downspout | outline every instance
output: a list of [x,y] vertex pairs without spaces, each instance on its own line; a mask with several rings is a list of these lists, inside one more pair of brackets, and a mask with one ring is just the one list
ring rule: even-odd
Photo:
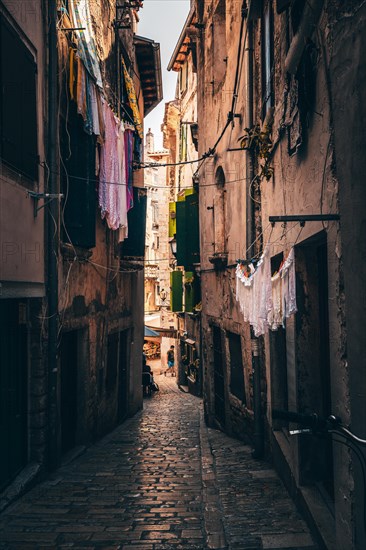
[[[253,399],[254,421],[254,449],[252,455],[255,458],[262,458],[264,450],[264,435],[261,400],[261,373],[259,355],[259,340],[255,336],[251,328],[251,342],[252,358],[253,380]],[[246,214],[247,258],[250,259],[253,255],[253,251],[251,246],[254,240],[254,202],[251,198],[251,189],[254,176],[254,156],[252,151],[248,149],[246,157]],[[252,21],[248,21],[247,34],[247,80],[246,125],[249,129],[253,127],[253,25]]]
[[[47,288],[48,310],[48,428],[48,458],[49,466],[52,470],[57,466],[58,460],[58,375],[57,350],[58,324],[58,271],[57,267],[58,253],[59,223],[59,199],[52,199],[48,205],[47,234]],[[57,138],[57,33],[56,29],[57,15],[56,0],[50,0],[48,4],[49,14],[48,55],[48,165],[49,169],[48,192],[55,195],[59,194],[57,158],[56,156]]]

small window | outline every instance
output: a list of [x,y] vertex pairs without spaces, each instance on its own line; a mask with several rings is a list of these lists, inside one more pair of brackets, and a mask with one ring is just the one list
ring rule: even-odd
[[244,404],[246,404],[245,388],[244,381],[244,374],[242,358],[242,350],[240,336],[236,334],[228,332],[227,335],[229,342],[230,364],[230,392],[238,398]]
[[33,56],[16,32],[5,20],[0,13],[0,157],[4,163],[33,181],[38,180],[37,118],[36,101],[36,64]]
[[180,137],[180,160],[183,161],[187,161],[188,157],[187,142],[187,124],[181,124]]
[[188,64],[186,60],[182,66],[180,73],[180,92],[182,96],[186,91],[188,86]]

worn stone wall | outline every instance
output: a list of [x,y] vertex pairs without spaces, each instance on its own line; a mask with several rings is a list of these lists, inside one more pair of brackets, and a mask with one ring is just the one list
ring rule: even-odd
[[[108,229],[97,207],[96,212],[96,246],[88,253],[80,250],[75,254],[72,247],[63,248],[59,269],[60,337],[60,346],[62,350],[62,337],[71,331],[78,331],[78,350],[77,415],[76,444],[86,443],[104,434],[115,426],[121,419],[118,402],[120,390],[124,395],[124,416],[134,414],[142,405],[141,374],[143,335],[143,270],[122,271],[118,254],[116,233]],[[90,2],[91,17],[104,85],[104,92],[109,102],[118,114],[116,55],[114,22],[116,5],[110,0],[103,2]],[[122,373],[116,363],[112,365],[108,361],[108,346],[116,333],[123,333],[118,350],[123,349],[124,388],[120,388]],[[119,36],[124,41],[126,53],[131,56],[131,63],[135,62],[133,44],[133,30],[122,30]],[[61,35],[60,44],[65,41]],[[144,101],[141,93],[139,101]]]
[[[237,148],[245,120],[245,83],[243,70],[236,107],[237,116],[217,146],[214,156],[205,161],[199,171],[200,199],[200,227],[202,302],[202,344],[205,414],[209,424],[215,423],[212,324],[221,327],[224,343],[226,330],[241,335],[244,376],[246,383],[248,409],[242,406],[230,392],[230,361],[228,348],[225,344],[223,356],[225,388],[226,430],[244,439],[250,437],[251,408],[250,383],[251,371],[250,340],[248,329],[243,322],[235,297],[235,280],[233,268],[215,270],[209,260],[217,252],[227,253],[227,265],[233,265],[237,258],[245,257],[246,239],[245,213],[246,207],[245,184],[245,152],[227,150]],[[235,78],[241,16],[241,4],[235,1],[219,2],[197,3],[198,21],[205,26],[200,30],[197,44],[198,63],[197,88],[199,138],[199,157],[213,147],[227,120],[228,114],[231,110]]]
[[[350,398],[347,402],[347,409],[343,413],[347,422],[351,421],[352,429],[361,437],[365,438],[366,412],[365,402],[366,368],[365,340],[362,329],[366,323],[365,290],[364,279],[366,274],[364,233],[366,224],[364,207],[366,199],[364,182],[365,164],[364,146],[365,124],[365,90],[366,84],[365,61],[365,35],[366,7],[362,1],[354,1],[345,3],[330,1],[326,4],[330,20],[328,41],[332,45],[328,54],[330,87],[333,110],[335,157],[337,176],[339,183],[339,207],[341,218],[343,274],[339,299],[345,306],[345,315],[342,319],[347,328],[346,341],[342,344],[347,346],[340,365],[342,380],[349,378],[349,388]],[[342,485],[339,489],[339,500],[343,500],[349,507],[352,500],[355,523],[351,523],[346,507],[340,508],[337,517],[337,523],[346,525],[346,536],[353,529],[353,546],[362,549],[366,544],[362,515],[362,483],[359,468],[355,461],[352,465],[355,489],[354,494],[350,494]],[[345,547],[350,539],[343,537],[340,529],[339,536]]]
[[[261,341],[262,397],[267,435],[272,425],[271,415],[272,399],[280,399],[272,369],[283,353],[288,366],[288,406],[293,409],[309,410],[320,407],[319,391],[321,387],[327,395],[322,403],[348,423],[352,404],[361,428],[364,410],[362,397],[352,399],[352,392],[363,380],[356,356],[364,357],[357,318],[363,319],[363,299],[359,300],[349,322],[347,318],[347,283],[352,286],[350,303],[364,292],[352,276],[352,256],[364,257],[359,247],[364,219],[363,209],[364,193],[360,180],[362,162],[354,152],[361,150],[363,107],[360,100],[364,84],[364,71],[360,62],[353,63],[350,56],[362,59],[361,29],[364,19],[362,2],[354,2],[350,5],[327,1],[308,38],[296,78],[290,78],[284,69],[289,47],[286,13],[278,14],[273,2],[273,64],[270,77],[274,94],[272,108],[265,117],[262,55],[265,48],[262,17],[253,20],[253,67],[254,122],[263,130],[270,129],[272,151],[269,164],[274,174],[247,182],[247,152],[234,150],[248,125],[246,103],[248,89],[247,56],[242,67],[235,112],[242,118],[236,118],[219,143],[213,156],[205,162],[200,170],[200,214],[202,286],[202,343],[205,415],[210,423],[215,423],[212,326],[220,326],[223,340],[227,330],[241,334],[245,379],[251,388],[251,361],[249,328],[243,323],[235,298],[235,278],[231,269],[214,269],[210,259],[221,245],[228,256],[228,266],[246,256],[246,202],[251,201],[253,208],[255,244],[250,252],[257,253],[269,240],[274,264],[295,245],[299,259],[298,288],[301,312],[288,323],[282,352],[275,351],[280,342],[266,337]],[[216,142],[230,112],[234,84],[240,21],[240,4],[235,2],[196,2],[199,23],[198,56],[198,91],[199,157]],[[336,531],[337,548],[351,547],[353,543],[353,485],[350,456],[340,445],[333,445],[336,524],[344,526]],[[226,430],[245,438],[251,435],[251,411],[242,406],[229,392],[229,354],[226,347],[223,357],[225,392]],[[279,436],[285,461],[298,490],[306,471],[306,453],[296,437],[289,442]],[[335,213],[341,212],[341,222],[308,222],[302,227],[297,223],[269,225],[269,216]],[[322,306],[316,263],[327,273],[321,275],[328,298],[327,307]],[[329,360],[329,380],[322,379],[315,365],[322,369]],[[354,354],[352,376],[349,366],[348,341],[352,342]],[[350,114],[344,99],[348,96],[355,99],[355,107]],[[254,176],[258,174],[264,159],[254,158]],[[308,508],[315,519],[318,513],[309,499]],[[357,273],[356,281],[363,277],[363,265]],[[217,68],[224,55],[226,67]],[[344,242],[347,242],[347,264],[345,260]],[[328,524],[328,532],[335,532],[334,525]],[[352,30],[352,21],[357,20],[357,28]],[[226,34],[216,28],[225,25]],[[319,335],[326,334],[326,346]]]
[[[329,17],[324,9],[317,24],[317,30],[308,39],[309,57],[304,53],[302,59],[307,58],[306,81],[304,85],[301,62],[297,75],[299,87],[295,90],[285,70],[285,61],[289,45],[286,40],[286,14],[274,14],[273,67],[273,89],[274,95],[273,120],[271,132],[274,150],[271,162],[274,172],[269,181],[263,179],[257,187],[257,196],[260,201],[261,228],[264,232],[263,241],[272,243],[271,256],[285,254],[296,244],[298,310],[295,327],[286,330],[287,368],[290,373],[288,402],[292,409],[314,411],[327,415],[318,388],[329,393],[327,405],[347,423],[349,415],[348,374],[345,365],[345,339],[343,273],[343,251],[341,245],[341,225],[337,222],[309,222],[303,227],[296,223],[276,224],[273,229],[269,225],[269,215],[338,213],[339,193],[339,176],[335,161],[336,156],[332,122],[338,113],[332,101],[329,79],[329,57],[332,46],[329,35]],[[341,446],[333,445],[335,503],[336,515],[342,518],[342,527],[336,534],[336,548],[350,547],[352,516],[351,501],[353,483],[349,473],[349,455]],[[323,363],[319,350],[321,346],[318,304],[319,278],[315,277],[318,259],[316,251],[320,238],[326,241],[326,255],[329,331],[329,354],[330,380],[319,379]],[[301,441],[294,439],[282,449],[286,456],[290,449],[293,457],[288,463],[298,484],[304,483],[304,476],[311,475],[311,462],[321,449],[321,442],[311,450],[311,443],[306,450]],[[263,90],[261,83],[261,58],[263,45],[262,20],[255,24],[255,122],[263,127]],[[275,352],[266,340],[266,362],[268,385],[268,418],[270,423],[271,402],[276,381],[271,379],[271,355]],[[317,468],[319,477],[327,476],[319,459]],[[296,136],[298,140],[297,150],[288,151]],[[309,503],[310,513],[316,517],[318,512]],[[301,129],[297,126],[296,115],[301,119]],[[300,101],[305,96],[308,103]]]

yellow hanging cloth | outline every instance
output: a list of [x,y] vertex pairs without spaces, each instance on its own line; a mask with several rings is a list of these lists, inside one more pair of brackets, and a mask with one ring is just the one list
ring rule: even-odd
[[138,106],[134,84],[132,79],[128,72],[123,57],[122,59],[123,71],[129,102],[131,108],[133,113],[133,117],[136,129],[140,138],[143,139],[143,133],[141,120],[140,113]]

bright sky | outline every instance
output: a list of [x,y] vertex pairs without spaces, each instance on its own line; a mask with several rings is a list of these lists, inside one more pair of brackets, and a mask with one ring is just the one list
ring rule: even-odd
[[139,12],[140,21],[138,27],[138,35],[146,37],[160,43],[163,86],[163,99],[159,105],[145,118],[144,127],[146,132],[150,127],[154,134],[155,149],[162,148],[162,136],[160,128],[163,121],[165,103],[175,98],[175,90],[177,79],[177,73],[173,71],[168,72],[167,67],[190,9],[190,0],[144,0],[143,8]]

